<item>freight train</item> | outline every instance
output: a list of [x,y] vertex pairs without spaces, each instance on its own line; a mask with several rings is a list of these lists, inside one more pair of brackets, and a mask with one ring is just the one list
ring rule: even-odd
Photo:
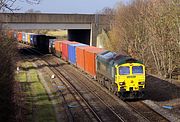
[[54,37],[43,35],[35,34],[33,33],[18,32],[14,33],[14,38],[16,38],[19,42],[23,43],[28,44],[46,53],[51,53],[77,67],[88,74],[89,75],[96,79],[101,85],[105,87],[110,91],[117,95],[122,99],[136,99],[143,98],[144,94],[145,86],[145,68],[144,64],[140,61],[133,58],[129,56],[117,54],[114,52],[92,46],[87,45],[77,42],[65,40],[61,41],[58,40]]

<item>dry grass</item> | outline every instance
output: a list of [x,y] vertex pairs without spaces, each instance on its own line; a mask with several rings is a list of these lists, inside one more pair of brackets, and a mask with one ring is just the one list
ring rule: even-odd
[[61,36],[67,36],[67,31],[65,30],[60,30],[58,31],[48,31],[47,35],[56,36],[56,37]]

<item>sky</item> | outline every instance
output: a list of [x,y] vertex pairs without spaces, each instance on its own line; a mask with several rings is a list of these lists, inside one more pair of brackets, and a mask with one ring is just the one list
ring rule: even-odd
[[32,9],[36,11],[41,11],[41,13],[80,13],[82,14],[95,13],[101,10],[106,7],[114,8],[117,4],[118,2],[122,2],[126,3],[130,1],[131,0],[41,0],[40,4],[27,4],[25,1],[27,0],[17,0],[17,1],[14,5],[14,7],[16,7],[20,8],[20,10],[15,12],[25,12],[30,9]]

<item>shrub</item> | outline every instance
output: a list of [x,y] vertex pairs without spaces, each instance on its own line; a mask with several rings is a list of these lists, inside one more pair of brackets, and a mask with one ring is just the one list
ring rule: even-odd
[[1,32],[0,41],[0,121],[13,121],[14,119],[15,114],[14,105],[15,103],[13,102],[14,96],[14,81],[14,71],[15,63],[14,58],[16,54],[16,42],[11,39],[5,38],[3,34]]

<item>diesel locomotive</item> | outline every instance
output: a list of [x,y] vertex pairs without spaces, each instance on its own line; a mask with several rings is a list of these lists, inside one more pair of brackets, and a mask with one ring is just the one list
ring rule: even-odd
[[105,51],[105,52],[98,54],[96,58],[96,73],[97,71],[96,77],[97,79],[100,83],[101,84],[106,87],[115,94],[122,98],[123,99],[130,99],[143,98],[144,94],[145,82],[145,67],[142,62],[132,58],[129,56],[121,55],[117,55],[116,53],[108,51]]

